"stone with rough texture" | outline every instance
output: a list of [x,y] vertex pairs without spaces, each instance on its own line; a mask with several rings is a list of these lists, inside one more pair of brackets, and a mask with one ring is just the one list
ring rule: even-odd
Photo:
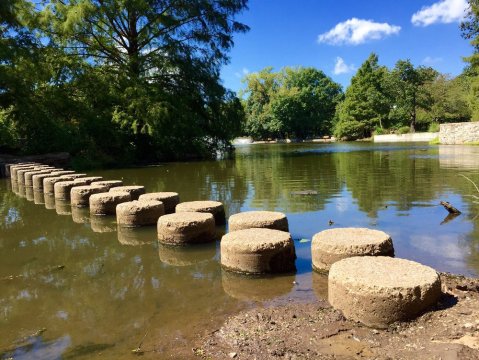
[[165,214],[174,213],[176,205],[179,204],[180,199],[179,198],[179,194],[175,192],[155,192],[153,193],[148,193],[141,195],[138,200],[142,201],[143,200],[155,200],[160,201],[164,204]]
[[38,165],[32,164],[23,164],[19,165],[12,165],[10,168],[10,172],[11,180],[17,182],[18,177],[17,172],[22,169],[33,169],[33,168]]
[[264,211],[249,211],[236,214],[229,217],[228,223],[230,232],[244,229],[255,228],[266,228],[284,231],[287,232],[289,231],[288,222],[286,215],[280,212]]
[[68,200],[70,199],[70,195],[71,189],[77,186],[81,186],[88,185],[87,182],[78,181],[72,180],[74,181],[60,181],[55,183],[54,186],[54,193],[55,199]]
[[103,180],[101,181],[96,181],[92,182],[92,185],[97,185],[106,186],[108,189],[109,190],[114,187],[118,187],[123,185],[123,182],[120,180]]
[[131,227],[150,225],[155,225],[160,217],[160,216],[164,215],[164,206],[162,202],[154,200],[146,200],[140,201],[134,200],[134,201],[122,203],[116,206],[116,210],[117,222],[120,226]]
[[79,178],[83,178],[87,176],[87,174],[83,173],[73,173],[68,175],[74,179],[74,180]]
[[320,272],[327,272],[333,263],[342,259],[355,256],[394,256],[393,242],[390,236],[382,231],[364,228],[333,228],[318,233],[314,235],[311,243],[312,261],[313,269]]
[[387,257],[375,257],[368,256],[346,258],[335,263],[331,266],[328,278],[328,300],[333,307],[342,311],[346,318],[361,322],[369,327],[385,328],[393,322],[408,320],[413,318],[437,302],[441,294],[441,282],[438,274],[434,269],[409,260]]
[[89,200],[90,196],[94,194],[108,192],[108,188],[104,186],[98,185],[87,185],[81,186],[73,187],[70,192],[71,205],[74,207],[85,207],[89,206]]
[[185,245],[195,243],[203,243],[216,240],[215,221],[213,215],[209,213],[191,212],[184,212],[182,213],[176,213],[165,215],[159,218],[157,225],[158,239],[160,243],[174,245]]
[[47,178],[56,177],[63,175],[73,174],[75,172],[73,171],[69,171],[64,170],[60,171],[54,171],[50,173],[48,173],[33,175],[32,180],[32,184],[33,188],[37,191],[43,191],[43,179]]
[[79,181],[84,182],[88,185],[92,184],[94,182],[101,181],[103,178],[99,176],[93,176],[91,177],[81,177],[74,180],[74,181],[78,182]]
[[26,187],[32,187],[33,185],[33,176],[36,175],[46,174],[50,174],[56,171],[58,171],[61,169],[47,169],[45,170],[35,170],[29,171],[24,173],[24,177],[25,181],[24,183]]
[[294,243],[289,233],[278,230],[259,228],[253,228],[234,231],[223,236],[221,240],[221,265],[227,270],[241,273],[252,274],[278,273],[291,272],[295,270],[295,261],[296,257]]
[[210,213],[214,216],[216,225],[223,225],[226,223],[225,218],[225,213],[223,204],[221,202],[213,201],[192,201],[188,202],[179,203],[174,210],[178,213],[183,212],[193,212]]
[[25,185],[25,173],[29,172],[47,170],[54,169],[54,168],[47,166],[45,166],[41,165],[43,166],[38,166],[31,168],[23,168],[17,171],[17,182],[20,184]]
[[116,215],[116,206],[121,203],[131,201],[131,195],[126,192],[107,192],[105,193],[100,193],[91,195],[89,200],[90,208],[90,213],[96,215]]
[[145,187],[140,185],[133,185],[129,186],[122,186],[114,187],[109,190],[111,192],[128,192],[131,196],[132,200],[138,200],[139,196],[143,194],[145,194]]
[[62,176],[44,178],[43,181],[43,190],[45,194],[53,194],[54,192],[54,187],[55,183],[62,181],[73,181],[75,177],[72,177],[70,173],[69,175],[60,175]]
[[473,121],[472,122],[454,123],[450,123],[440,124],[439,140],[441,144],[454,145],[460,144],[475,143],[479,142],[479,121]]

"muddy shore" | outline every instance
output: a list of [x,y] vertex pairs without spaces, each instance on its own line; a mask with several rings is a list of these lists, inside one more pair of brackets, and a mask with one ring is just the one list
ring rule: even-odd
[[192,357],[207,359],[353,359],[361,358],[376,359],[479,359],[479,279],[468,278],[441,273],[443,295],[436,306],[410,322],[396,323],[383,330],[372,329],[345,319],[340,312],[332,309],[326,300],[304,303],[293,302],[283,305],[246,310],[228,318],[221,327],[208,331],[208,335],[199,338],[192,350]]

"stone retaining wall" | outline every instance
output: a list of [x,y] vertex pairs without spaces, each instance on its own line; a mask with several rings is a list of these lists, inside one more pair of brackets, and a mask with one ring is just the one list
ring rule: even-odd
[[417,133],[397,134],[375,135],[372,141],[381,143],[382,142],[428,142],[438,137],[439,133],[425,132],[427,133]]
[[463,144],[475,142],[479,142],[479,121],[474,122],[454,123],[442,124],[440,125],[439,140],[441,144],[451,145],[456,144]]

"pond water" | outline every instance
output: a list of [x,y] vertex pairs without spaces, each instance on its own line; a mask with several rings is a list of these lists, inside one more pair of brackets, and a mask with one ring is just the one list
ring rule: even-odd
[[[183,201],[213,199],[224,203],[227,216],[242,211],[255,209],[283,211],[287,214],[298,257],[296,274],[271,278],[250,279],[231,275],[222,271],[219,264],[219,244],[176,249],[157,246],[155,227],[132,231],[118,231],[114,219],[90,220],[87,211],[79,211],[32,192],[14,193],[8,179],[0,179],[0,358],[131,358],[133,349],[141,345],[146,357],[174,358],[191,356],[192,341],[205,332],[218,328],[228,315],[252,306],[267,306],[288,301],[307,301],[327,295],[327,278],[311,272],[310,240],[315,233],[331,227],[361,226],[379,229],[392,235],[396,256],[418,261],[440,270],[472,276],[479,276],[479,207],[470,195],[479,195],[473,185],[462,174],[479,184],[479,146],[430,146],[422,144],[377,145],[364,143],[332,144],[247,145],[238,147],[234,159],[205,162],[174,163],[153,167],[89,172],[107,179],[122,179],[125,184],[142,184],[150,191],[177,191]],[[463,212],[456,218],[447,218],[447,212],[438,204],[440,200],[448,201]],[[310,189],[316,194],[300,195],[295,193]]]

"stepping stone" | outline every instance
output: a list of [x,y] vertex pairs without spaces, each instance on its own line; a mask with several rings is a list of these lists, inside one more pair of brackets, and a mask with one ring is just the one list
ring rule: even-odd
[[76,179],[75,180],[75,181],[79,181],[84,182],[88,185],[89,185],[94,182],[101,181],[103,178],[100,176],[94,176],[92,177],[83,177]]
[[[72,207],[89,207],[89,199],[91,195],[99,193],[103,193],[108,192],[108,188],[106,186],[96,185],[87,185],[83,186],[77,186],[72,188],[70,192],[70,198]],[[76,180],[73,181],[76,182]]]
[[209,213],[191,212],[184,212],[165,215],[159,218],[157,225],[158,239],[160,243],[174,245],[183,245],[215,241],[215,223],[213,215]]
[[148,200],[138,201],[134,201],[118,204],[116,208],[117,222],[119,226],[132,227],[150,225],[155,225],[160,217],[160,216],[164,215],[164,206],[162,202],[154,200]]
[[394,256],[393,242],[390,236],[384,232],[376,230],[364,228],[335,228],[320,232],[314,235],[311,243],[312,261],[313,269],[319,272],[327,272],[332,264],[342,259],[355,256]]
[[138,200],[142,201],[145,200],[155,200],[160,201],[164,204],[165,214],[174,213],[176,205],[180,202],[179,194],[175,192],[155,192],[153,193],[147,193],[140,196]]
[[105,192],[91,195],[89,200],[90,208],[90,213],[94,215],[116,215],[116,206],[121,203],[131,201],[131,195],[126,192]]
[[30,168],[24,169],[26,168],[23,168],[17,171],[17,180],[18,184],[25,185],[25,173],[35,171],[47,170],[54,169],[52,170],[56,169],[51,167],[45,166],[38,166],[36,167]]
[[221,240],[221,264],[223,268],[230,271],[248,274],[283,273],[295,271],[295,261],[296,257],[294,243],[289,233],[283,231],[268,229],[255,228],[233,231],[223,236]]
[[408,320],[413,318],[437,302],[441,294],[441,282],[438,274],[434,269],[415,262],[399,258],[366,256],[346,258],[333,264],[330,269],[328,279],[328,298],[331,305],[335,308],[342,311],[345,317],[352,320],[359,321],[370,327],[385,328],[393,322]]
[[56,182],[54,185],[54,193],[55,199],[68,200],[70,200],[70,197],[71,189],[75,187],[80,186],[88,185],[88,183],[87,182],[79,181],[82,179],[75,179],[77,180],[68,181],[64,181]]
[[288,232],[289,230],[288,221],[286,215],[280,212],[264,211],[249,211],[236,214],[229,217],[228,224],[230,232],[244,229],[257,228],[265,228],[278,230]]
[[145,194],[145,187],[143,186],[134,185],[132,186],[119,186],[111,188],[109,191],[113,193],[116,192],[126,192],[130,194],[132,200],[138,200],[139,196],[143,194]]
[[45,170],[35,170],[29,171],[24,173],[25,182],[25,186],[28,187],[32,187],[33,185],[33,176],[36,175],[46,174],[50,174],[56,171],[58,171],[61,169],[49,169]]
[[33,169],[39,165],[35,164],[28,164],[30,165],[24,164],[26,165],[19,165],[11,166],[10,168],[10,172],[11,180],[15,182],[18,182],[18,171],[24,169],[24,170]]
[[83,178],[87,176],[87,174],[83,173],[72,173],[74,174],[70,174],[68,175],[74,179]]
[[69,171],[63,170],[61,171],[54,171],[50,173],[39,174],[33,175],[32,180],[32,185],[35,191],[43,191],[43,179],[47,178],[56,177],[63,175],[73,174],[75,172],[73,171]]
[[101,181],[96,181],[92,182],[92,185],[99,185],[107,187],[108,189],[109,190],[114,187],[122,186],[123,184],[124,183],[120,180],[103,180]]
[[191,201],[187,202],[180,203],[176,205],[175,212],[177,213],[186,212],[190,212],[211,213],[214,217],[216,225],[222,225],[226,224],[224,207],[221,202],[213,201]]
[[69,174],[67,175],[63,175],[55,177],[48,177],[43,179],[43,192],[46,194],[54,194],[54,187],[55,183],[62,181],[72,181],[75,179],[72,175],[74,174]]

